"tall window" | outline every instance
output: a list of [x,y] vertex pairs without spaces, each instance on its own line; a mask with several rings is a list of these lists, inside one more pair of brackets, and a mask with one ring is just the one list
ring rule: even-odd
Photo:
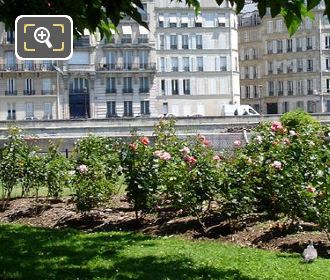
[[70,83],[70,93],[87,93],[88,91],[88,80],[83,78],[74,78]]
[[162,95],[165,95],[166,93],[165,84],[165,80],[161,80],[161,91]]
[[272,54],[273,52],[273,41],[268,41],[267,44],[267,52],[268,54]]
[[114,52],[108,52],[107,55],[106,60],[107,58],[107,66],[110,71],[111,68],[111,70],[115,69],[116,64],[117,60],[116,57],[116,53]]
[[287,81],[287,95],[293,95],[293,81]]
[[190,80],[188,79],[184,79],[183,82],[183,93],[186,95],[190,95]]
[[289,111],[289,102],[283,102],[282,105],[282,112],[285,113]]
[[124,101],[124,116],[127,116],[132,117],[133,115],[133,102],[131,101]]
[[197,57],[197,71],[203,71],[204,70],[203,63],[203,57]]
[[170,35],[170,49],[176,49],[178,48],[177,43],[177,35]]
[[296,49],[297,53],[298,51],[302,51],[302,38],[296,38]]
[[172,91],[172,95],[177,95],[179,94],[178,87],[178,80],[173,80],[171,81]]
[[196,35],[196,48],[199,49],[203,49],[203,40],[202,35]]
[[277,90],[278,96],[283,96],[283,81],[278,81],[277,84]]
[[246,98],[250,98],[251,97],[250,92],[250,86],[246,86],[245,88]]
[[307,62],[307,72],[312,72],[313,70],[313,60],[312,59],[308,59]]
[[123,54],[124,69],[127,70],[131,70],[132,68],[132,62],[133,58],[132,51],[124,51]]
[[188,35],[182,35],[182,49],[188,49],[189,47],[189,39]]
[[143,115],[150,115],[150,102],[148,101],[141,101],[140,104],[140,114]]
[[42,80],[42,95],[48,95],[52,94],[52,85],[51,80],[50,78],[46,78]]
[[108,101],[107,104],[107,110],[106,117],[112,117],[117,116],[116,109],[116,102],[114,101]]
[[140,66],[139,64],[140,69],[148,69],[148,62],[149,58],[148,51],[141,51],[139,52],[139,56]]
[[330,36],[325,36],[325,48],[328,49],[330,48]]
[[269,81],[268,84],[268,90],[269,96],[274,96],[274,81]]
[[297,101],[296,104],[296,108],[300,109],[304,109],[304,101]]
[[326,58],[326,70],[330,70],[330,58]]
[[307,80],[307,93],[308,95],[312,95],[313,93],[313,80]]
[[298,59],[297,62],[297,72],[302,72],[303,70],[303,60],[302,59]]
[[139,92],[142,93],[148,93],[149,91],[149,78],[147,77],[140,77],[140,85]]
[[183,71],[187,72],[190,71],[189,64],[189,57],[183,57]]
[[6,51],[5,54],[6,68],[9,70],[14,70],[16,66],[16,62],[15,55],[14,51]]
[[166,58],[162,57],[160,59],[160,72],[165,72],[165,59]]
[[169,26],[170,28],[174,28],[177,27],[177,19],[175,15],[171,15],[169,19]]
[[33,80],[31,79],[25,79],[24,95],[34,95],[35,93],[35,91],[33,89]]
[[277,40],[277,53],[282,53],[283,51],[283,44],[282,40]]
[[273,31],[273,21],[268,21],[267,24],[267,33],[272,33]]
[[195,18],[195,27],[202,27],[202,17],[201,16],[197,16],[197,18]]
[[287,52],[292,52],[292,39],[287,39]]
[[7,106],[7,113],[8,111],[7,118],[9,120],[15,120],[16,118],[16,104],[14,103],[8,103]]
[[312,41],[313,43],[312,37],[307,37],[306,42],[306,46],[307,50],[309,50],[313,48]]
[[178,58],[176,57],[171,57],[171,68],[173,72],[177,72],[178,70]]
[[297,83],[297,95],[303,95],[303,81],[302,80],[298,80]]
[[268,74],[272,74],[273,72],[273,62],[271,61],[269,61],[267,65],[268,67]]
[[280,20],[276,20],[276,32],[282,32],[283,30],[282,25],[283,27],[283,22],[280,18]]
[[326,82],[326,87],[327,93],[330,93],[330,79],[327,79]]
[[159,35],[160,43],[160,50],[164,50],[165,48],[165,36],[163,35]]
[[26,118],[30,118],[34,117],[34,104],[31,102],[29,102],[25,104],[25,114]]
[[106,93],[115,93],[117,92],[116,87],[116,78],[114,77],[107,77],[106,82]]
[[220,56],[220,71],[227,71],[227,57],[225,56]]
[[159,15],[158,22],[158,27],[163,28],[164,26],[164,16],[163,15]]
[[132,77],[124,77],[123,81],[124,83],[123,92],[126,93],[133,93],[132,82]]
[[5,95],[17,95],[16,84],[16,83],[15,79],[7,79],[7,90],[5,91]]
[[43,105],[44,109],[44,112],[43,119],[47,119],[48,120],[52,119],[52,103],[49,102],[45,102]]

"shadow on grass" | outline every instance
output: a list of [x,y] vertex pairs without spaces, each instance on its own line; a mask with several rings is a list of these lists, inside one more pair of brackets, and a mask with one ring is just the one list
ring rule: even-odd
[[172,255],[161,257],[141,253],[141,257],[137,256],[125,256],[125,250],[131,246],[143,244],[144,247],[156,246],[155,239],[141,235],[125,233],[84,234],[76,231],[47,229],[5,225],[0,225],[0,279],[4,280],[9,279],[97,279],[153,279],[231,279],[254,280],[241,275],[240,270],[222,270],[196,264],[190,259],[183,255]]

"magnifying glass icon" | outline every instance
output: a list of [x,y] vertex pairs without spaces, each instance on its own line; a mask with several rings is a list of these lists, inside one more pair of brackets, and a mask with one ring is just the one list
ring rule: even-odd
[[34,39],[39,43],[45,43],[49,49],[53,47],[49,39],[50,37],[50,33],[48,29],[44,27],[38,27],[34,32]]

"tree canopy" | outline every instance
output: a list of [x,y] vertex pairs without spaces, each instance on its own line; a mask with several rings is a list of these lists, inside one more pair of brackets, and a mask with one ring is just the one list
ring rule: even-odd
[[[83,30],[86,29],[93,33],[98,29],[102,36],[111,36],[111,29],[115,29],[121,20],[127,15],[137,22],[147,27],[147,23],[143,22],[140,11],[144,9],[141,0],[76,0],[72,1],[62,0],[0,0],[0,21],[5,23],[7,29],[13,29],[16,17],[20,15],[31,15],[35,14],[44,15],[68,15],[72,17],[74,24],[74,32],[77,37],[83,34]],[[313,19],[313,13],[310,11],[319,4],[322,0],[252,0],[252,2],[257,3],[258,9],[261,17],[265,16],[267,7],[270,8],[272,17],[279,15],[283,16],[287,27],[290,34],[293,34],[299,27],[302,21],[307,17]],[[199,0],[172,0],[170,1],[184,2],[190,7],[194,8],[197,15],[201,8]],[[233,5],[235,5],[237,14],[246,6],[246,0],[228,0]],[[325,14],[330,16],[330,0],[325,0]],[[219,6],[227,0],[214,0]]]

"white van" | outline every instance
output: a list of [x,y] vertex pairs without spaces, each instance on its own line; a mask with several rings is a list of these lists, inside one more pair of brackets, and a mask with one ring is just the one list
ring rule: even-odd
[[221,113],[222,116],[243,116],[247,115],[252,116],[258,116],[259,114],[258,112],[254,110],[251,106],[247,105],[231,105],[227,104],[229,105],[223,105]]

